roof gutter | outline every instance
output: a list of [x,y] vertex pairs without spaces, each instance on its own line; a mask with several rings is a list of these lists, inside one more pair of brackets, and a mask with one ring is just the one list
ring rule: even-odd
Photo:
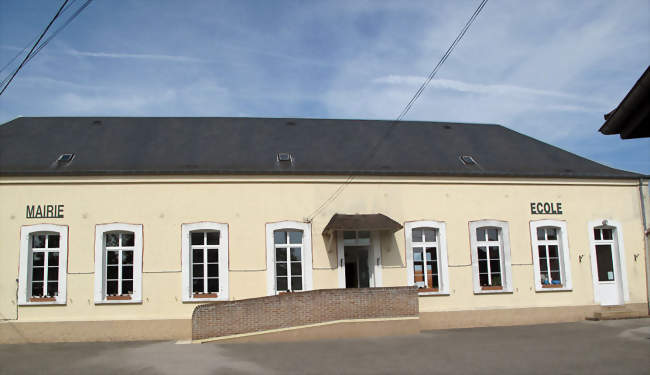
[[650,250],[648,245],[650,233],[647,223],[646,208],[646,200],[650,201],[649,193],[648,188],[648,183],[646,180],[644,185],[644,178],[639,178],[639,184],[640,202],[643,231],[645,254],[646,278],[646,287],[647,295],[648,311],[650,315]]

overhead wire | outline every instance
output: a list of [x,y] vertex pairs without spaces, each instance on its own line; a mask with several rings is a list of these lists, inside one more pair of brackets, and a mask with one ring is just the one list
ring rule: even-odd
[[[0,68],[0,73],[4,71],[7,68],[19,57],[32,45],[35,43],[39,36],[37,34],[35,37],[30,40],[24,48],[23,48],[6,63],[5,65]],[[62,10],[61,15],[65,14],[70,8],[77,0],[73,0],[68,3],[68,5]]]
[[53,38],[73,21],[93,0],[86,0],[86,2],[79,7],[62,25],[58,28],[45,40],[39,46],[29,58],[28,62],[50,42]]
[[[75,19],[93,0],[87,0],[60,26],[47,38],[41,43],[40,43],[44,36],[57,18],[74,4],[78,0],[72,0],[67,8],[66,5],[69,0],[65,0],[65,1],[57,13],[47,26],[23,61],[14,72],[0,83],[1,90],[0,95],[2,95],[18,72],[24,65],[32,59],[53,39]],[[20,54],[22,54],[23,50]]]
[[[482,0],[479,5],[451,44],[435,66],[427,76],[424,81],[394,121],[393,120],[384,134],[373,147],[366,157],[361,160],[359,167],[363,166],[365,162],[374,156],[383,142],[391,134],[395,127],[408,113],[434,77],[440,68],[445,62],[482,10],[489,0]],[[346,179],[323,203],[306,218],[309,223],[323,210],[331,203],[336,200],[347,186],[355,179],[355,175],[351,174]]]
[[55,15],[51,20],[43,31],[34,45],[30,51],[25,57],[21,63],[17,68],[12,74],[6,84],[0,92],[1,96],[14,78],[27,61],[29,57],[34,50],[37,46],[40,41],[45,35],[51,26],[61,13],[65,6],[69,0],[65,0]]

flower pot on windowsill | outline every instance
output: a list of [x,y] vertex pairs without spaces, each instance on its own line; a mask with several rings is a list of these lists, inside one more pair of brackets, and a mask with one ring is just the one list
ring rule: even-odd
[[193,298],[217,298],[219,294],[215,293],[200,293],[198,294],[193,294]]
[[488,290],[503,290],[503,286],[481,286],[481,289],[485,291]]
[[420,293],[435,292],[439,292],[439,288],[419,288],[418,291]]
[[117,295],[115,296],[108,296],[107,295],[106,300],[130,300],[133,298],[129,295]]
[[544,284],[543,283],[542,288],[561,288],[564,286],[561,284]]
[[54,302],[56,301],[56,297],[31,297],[29,300],[29,302]]

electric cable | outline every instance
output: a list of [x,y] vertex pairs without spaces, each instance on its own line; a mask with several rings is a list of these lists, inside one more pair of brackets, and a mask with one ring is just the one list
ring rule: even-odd
[[18,67],[13,73],[8,81],[5,85],[0,92],[0,95],[2,95],[13,79],[23,66],[40,41],[45,35],[51,26],[58,17],[69,0],[65,0],[64,2],[55,15],[49,23],[41,34],[36,43],[35,43],[30,51]]
[[[1,68],[0,69],[0,73],[6,69],[8,67],[20,56],[33,44],[35,43],[38,38],[38,34],[21,50],[13,57]],[[61,15],[65,14],[68,9],[69,11],[70,7],[78,0],[73,0],[62,10]]]
[[[89,4],[93,0],[88,0],[78,8],[72,16],[70,17],[59,27],[46,39],[37,47],[31,55],[28,55],[26,62],[30,61],[55,37],[77,17]],[[77,0],[73,0],[64,10],[62,14],[72,6]],[[8,76],[0,83],[0,87],[3,87],[7,81],[9,76]]]
[[[37,41],[18,67],[11,75],[9,79],[4,79],[0,84],[3,88],[0,92],[0,96],[4,93],[16,75],[24,65],[40,52],[54,37],[66,27],[87,7],[92,0],[87,0],[82,6],[77,9],[73,15],[66,20],[63,25],[56,29],[52,35],[39,45],[40,42],[43,38],[56,19],[61,15],[69,0],[65,0],[63,4],[39,37]],[[73,0],[72,4],[77,0]]]
[[83,4],[58,28],[45,40],[44,40],[29,58],[27,61],[29,62],[33,57],[37,55],[40,50],[44,48],[53,38],[73,21],[90,3],[93,0],[85,0],[87,1]]
[[[373,147],[367,156],[362,159],[357,170],[360,170],[364,163],[374,156],[382,143],[391,134],[395,127],[408,113],[411,109],[413,105],[421,95],[430,82],[435,76],[440,68],[463,37],[471,25],[480,13],[486,4],[488,0],[482,0],[463,28],[435,66],[395,120],[391,122],[386,132]],[[347,186],[354,180],[355,175],[351,174],[323,203],[306,218],[309,223],[317,215],[331,203],[336,200]]]

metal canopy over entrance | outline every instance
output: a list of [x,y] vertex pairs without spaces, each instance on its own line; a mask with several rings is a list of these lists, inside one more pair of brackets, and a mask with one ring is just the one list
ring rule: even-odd
[[382,214],[355,214],[351,215],[341,214],[335,214],[324,229],[323,234],[336,240],[338,260],[337,266],[338,270],[339,288],[357,288],[378,287],[382,286],[381,233],[394,232],[404,228],[398,222]]
[[390,218],[382,214],[334,214],[329,222],[324,229],[322,234],[327,234],[334,231],[349,230],[358,230],[377,231],[386,230],[394,232],[403,228],[401,224]]

